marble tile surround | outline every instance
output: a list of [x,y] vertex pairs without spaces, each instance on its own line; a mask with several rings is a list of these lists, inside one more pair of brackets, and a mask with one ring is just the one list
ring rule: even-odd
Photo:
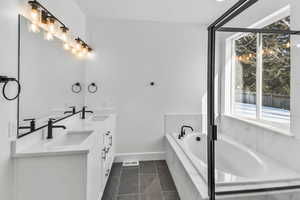
[[[191,166],[184,153],[180,150],[179,146],[174,145],[175,143],[169,140],[171,136],[167,136],[166,144],[167,152],[167,161],[169,168],[174,180],[178,190],[178,192],[182,199],[197,200],[208,200],[207,193],[207,186],[197,174],[195,174],[193,166]],[[268,192],[256,194],[247,194],[231,196],[217,196],[216,199],[237,200],[300,200],[300,193],[291,191],[280,191],[278,192]]]
[[229,117],[223,116],[220,121],[219,128],[220,132],[233,138],[237,141],[241,143],[254,150],[263,154],[296,171],[300,172],[300,161],[299,157],[300,147],[300,140],[295,137],[285,135],[263,128]]

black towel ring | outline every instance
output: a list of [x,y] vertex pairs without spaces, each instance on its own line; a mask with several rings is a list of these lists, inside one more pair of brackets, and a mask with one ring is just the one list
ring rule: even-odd
[[72,88],[71,88],[73,93],[80,93],[82,91],[82,87],[80,83],[78,81],[76,84],[75,82],[72,86]]
[[[2,94],[5,99],[9,101],[12,101],[18,98],[20,94],[21,90],[21,86],[18,80],[14,78],[10,78],[6,76],[0,76],[0,83],[4,83],[2,90]],[[15,97],[11,98],[6,95],[5,91],[7,86],[9,82],[14,82],[16,83],[18,87],[18,91]]]
[[[95,83],[91,83],[88,87],[88,91],[91,93],[96,93],[98,91],[98,87]],[[92,89],[93,88],[95,89]]]

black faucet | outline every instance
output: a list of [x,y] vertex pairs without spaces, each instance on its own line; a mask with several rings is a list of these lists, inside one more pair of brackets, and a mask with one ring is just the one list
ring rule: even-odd
[[68,108],[72,108],[72,111],[65,111],[64,114],[66,114],[70,113],[74,115],[75,113],[76,115],[76,107],[75,106],[72,106]]
[[47,139],[52,139],[53,137],[53,128],[59,128],[66,129],[66,127],[62,125],[52,125],[54,124],[54,120],[56,119],[50,118],[48,122],[48,132]]
[[185,128],[188,128],[192,130],[193,131],[195,130],[190,126],[183,125],[181,128],[181,133],[180,131],[179,139],[182,137],[184,137],[186,133],[185,132]]
[[35,123],[35,119],[33,118],[31,119],[25,119],[22,121],[30,121],[30,125],[28,126],[21,126],[17,129],[29,129],[31,133],[33,131],[34,131],[36,126]]
[[84,119],[86,118],[85,113],[93,113],[93,111],[88,111],[86,110],[87,106],[83,106],[82,111],[82,113],[81,118]]

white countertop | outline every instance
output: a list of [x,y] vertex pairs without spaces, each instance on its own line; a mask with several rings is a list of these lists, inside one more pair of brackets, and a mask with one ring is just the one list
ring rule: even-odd
[[[95,130],[103,129],[105,126],[105,122],[113,115],[109,115],[108,118],[102,121],[94,121],[92,117],[100,117],[98,116],[92,116],[87,119],[83,120],[79,118],[79,116],[73,117],[73,119],[67,119],[60,122],[56,125],[65,125],[67,129],[53,129],[53,139],[47,140],[48,139],[43,139],[43,135],[47,134],[47,129],[43,131],[38,131],[22,138],[12,142],[12,157],[15,158],[31,157],[50,156],[66,155],[83,154],[88,154],[90,147],[88,140],[93,134],[100,133]],[[86,134],[86,137],[82,137],[79,143],[74,144],[62,145],[52,145],[65,139],[68,135],[77,134],[82,134]]]

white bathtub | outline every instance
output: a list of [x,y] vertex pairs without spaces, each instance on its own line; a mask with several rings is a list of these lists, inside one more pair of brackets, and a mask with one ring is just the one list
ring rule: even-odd
[[[299,184],[300,178],[300,174],[282,165],[267,157],[253,151],[241,144],[240,144],[229,138],[219,134],[216,144],[216,173],[215,171],[216,179],[216,186],[235,186],[251,184],[276,184],[277,187],[288,182],[290,183],[294,181],[295,183]],[[178,134],[173,134],[173,137],[197,170],[202,178],[207,182],[207,140],[205,134],[196,133],[192,133],[179,140],[178,138]],[[199,141],[195,140],[198,136],[202,139]]]

